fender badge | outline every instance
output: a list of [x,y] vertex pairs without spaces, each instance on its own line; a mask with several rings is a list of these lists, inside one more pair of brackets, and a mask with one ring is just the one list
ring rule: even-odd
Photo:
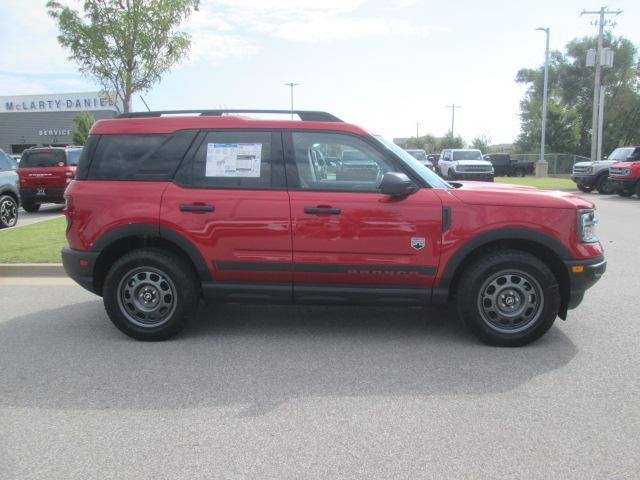
[[425,238],[421,237],[412,237],[411,240],[411,247],[416,250],[420,250],[424,248],[425,246]]

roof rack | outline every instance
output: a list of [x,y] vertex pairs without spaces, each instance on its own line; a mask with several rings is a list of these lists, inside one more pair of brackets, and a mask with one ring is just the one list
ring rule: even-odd
[[177,115],[190,114],[202,116],[221,116],[225,114],[251,113],[264,114],[296,114],[303,121],[343,122],[343,121],[330,113],[319,111],[287,110],[278,110],[228,109],[222,110],[185,110],[134,112],[122,113],[115,118],[134,118],[157,117],[164,115]]

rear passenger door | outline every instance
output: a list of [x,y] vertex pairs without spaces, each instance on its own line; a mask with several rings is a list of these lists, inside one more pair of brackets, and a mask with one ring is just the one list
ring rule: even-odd
[[205,282],[204,295],[210,299],[290,301],[292,289],[292,252],[289,201],[285,183],[281,133],[263,130],[214,130],[201,132],[171,185],[164,192],[160,214],[161,235],[180,235],[195,246],[206,264],[213,282]]

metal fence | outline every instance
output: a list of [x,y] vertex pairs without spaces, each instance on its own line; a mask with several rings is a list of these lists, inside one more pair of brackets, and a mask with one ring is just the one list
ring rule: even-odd
[[[545,155],[545,159],[548,163],[548,175],[566,175],[572,173],[573,165],[578,162],[586,161],[590,161],[590,158],[571,154],[562,154],[550,153]],[[512,159],[536,162],[538,162],[540,158],[540,154],[511,154]]]

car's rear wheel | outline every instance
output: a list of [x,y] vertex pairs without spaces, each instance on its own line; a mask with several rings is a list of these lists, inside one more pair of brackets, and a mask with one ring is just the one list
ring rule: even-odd
[[24,201],[22,205],[22,207],[26,212],[33,213],[37,212],[40,208],[40,204],[30,201]]
[[522,346],[537,340],[550,328],[558,314],[560,303],[560,292],[558,283],[552,271],[538,258],[528,253],[515,250],[506,250],[485,255],[469,266],[463,273],[456,294],[459,315],[478,338],[491,345],[506,346]]
[[520,178],[525,177],[525,173],[524,169],[516,169],[515,172],[515,176]]
[[6,228],[15,226],[18,220],[18,205],[16,199],[9,195],[0,196],[0,228]]
[[595,187],[599,194],[607,195],[613,193],[613,188],[608,178],[608,176],[604,175],[603,175],[597,180],[596,185],[596,187]]
[[126,254],[115,262],[106,276],[103,291],[103,299],[106,311],[114,325],[124,333],[139,340],[150,341],[165,340],[175,335],[182,329],[197,306],[199,297],[199,288],[196,276],[190,265],[180,258],[173,256],[162,250],[154,249],[139,249]]

